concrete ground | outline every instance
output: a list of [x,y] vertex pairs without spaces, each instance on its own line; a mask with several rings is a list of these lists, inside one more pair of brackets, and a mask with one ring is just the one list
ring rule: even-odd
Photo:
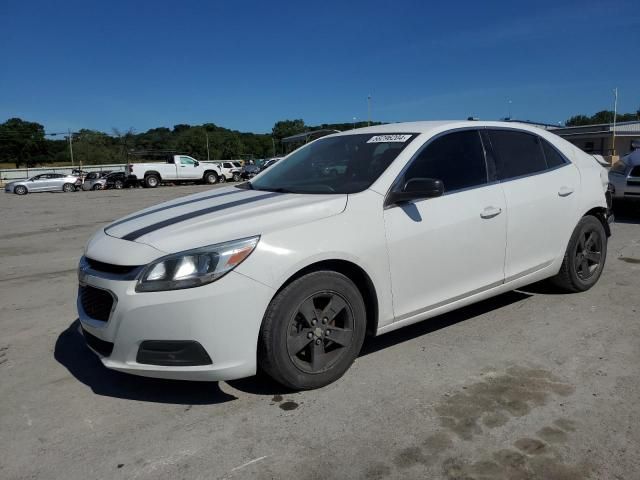
[[210,187],[192,186],[136,190],[0,196],[0,479],[132,479],[360,478],[497,479],[640,479],[640,211],[625,213],[613,228],[606,269],[598,285],[585,294],[559,295],[537,285],[368,341],[351,370],[337,383],[316,391],[292,394],[265,379],[253,378],[225,383],[191,383],[145,379],[107,371],[85,346],[76,330],[76,265],[86,241],[96,229],[122,215],[156,203]]

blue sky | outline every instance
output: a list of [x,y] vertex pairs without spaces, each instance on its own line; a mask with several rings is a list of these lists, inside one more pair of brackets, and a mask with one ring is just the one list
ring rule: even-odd
[[48,131],[85,128],[107,131],[132,127],[137,131],[183,123],[198,124],[208,122],[243,131],[268,132],[276,120],[301,117],[309,124],[366,120],[368,95],[372,96],[372,118],[384,121],[463,118],[472,115],[485,119],[505,117],[510,109],[513,117],[555,123],[577,113],[590,114],[613,106],[612,88],[619,87],[619,111],[629,112],[640,108],[640,12],[635,1],[523,2],[330,1],[316,2],[240,1],[45,1],[1,0],[0,9],[0,121],[15,116],[42,123]]

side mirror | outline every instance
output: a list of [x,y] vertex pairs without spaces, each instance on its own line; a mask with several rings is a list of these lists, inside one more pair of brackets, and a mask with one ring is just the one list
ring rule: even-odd
[[403,203],[413,200],[420,199],[437,197],[443,195],[444,191],[444,186],[442,181],[438,179],[428,178],[413,178],[405,183],[402,188],[393,190],[388,194],[385,202],[385,206]]
[[200,164],[200,162],[199,161],[195,161],[194,166],[194,167],[198,167]]

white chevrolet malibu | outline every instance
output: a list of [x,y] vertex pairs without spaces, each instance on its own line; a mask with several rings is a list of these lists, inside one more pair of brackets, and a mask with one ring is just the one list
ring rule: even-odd
[[225,380],[251,376],[260,368],[281,383],[296,390],[320,387],[341,377],[358,356],[366,334],[378,335],[546,278],[568,292],[586,291],[598,281],[605,263],[610,218],[605,194],[608,182],[606,171],[589,155],[547,131],[516,123],[449,121],[383,125],[330,135],[307,144],[245,184],[212,190],[151,207],[110,224],[91,237],[80,263],[77,307],[85,340],[107,368],[150,377],[195,380]]

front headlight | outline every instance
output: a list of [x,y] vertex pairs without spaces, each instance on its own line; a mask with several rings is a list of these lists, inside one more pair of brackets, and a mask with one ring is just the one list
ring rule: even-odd
[[220,278],[243,262],[251,253],[255,249],[260,237],[255,236],[178,253],[163,257],[147,265],[140,275],[136,288],[136,292],[150,292],[192,288],[210,283]]

